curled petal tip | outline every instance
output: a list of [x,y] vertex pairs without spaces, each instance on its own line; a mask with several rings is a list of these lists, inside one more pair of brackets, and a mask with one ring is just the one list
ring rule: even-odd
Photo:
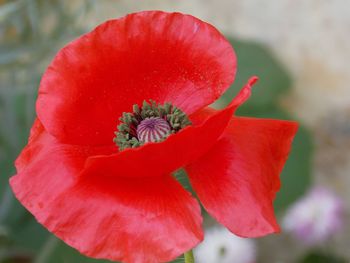
[[251,89],[253,85],[257,82],[259,78],[256,76],[252,76],[247,82],[238,94],[233,100],[230,105],[230,106],[237,107],[244,103],[250,96],[251,94]]
[[252,76],[248,81],[247,85],[252,86],[259,80],[259,77],[255,76]]

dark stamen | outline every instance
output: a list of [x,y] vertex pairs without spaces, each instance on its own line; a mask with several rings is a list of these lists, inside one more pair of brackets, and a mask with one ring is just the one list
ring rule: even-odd
[[148,104],[145,100],[140,108],[137,104],[133,105],[133,113],[123,113],[120,119],[121,123],[118,125],[118,129],[115,133],[116,136],[113,141],[118,145],[119,150],[138,147],[149,142],[159,142],[167,138],[169,135],[177,132],[183,128],[191,124],[191,123],[186,114],[176,107],[171,105],[170,103],[165,103],[164,105],[160,105],[151,100]]

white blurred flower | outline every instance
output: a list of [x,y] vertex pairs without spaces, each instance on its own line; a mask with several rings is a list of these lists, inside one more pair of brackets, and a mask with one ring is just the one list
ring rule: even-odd
[[315,245],[320,244],[327,240],[335,234],[342,228],[344,208],[342,200],[328,189],[320,187],[315,187],[304,197],[298,201],[287,211],[282,224],[284,229],[291,232],[297,239],[308,245]]
[[215,227],[206,231],[204,240],[194,251],[196,262],[201,263],[254,263],[256,259],[256,247],[254,241],[250,239],[242,238],[236,236],[230,232],[225,228],[219,227]]

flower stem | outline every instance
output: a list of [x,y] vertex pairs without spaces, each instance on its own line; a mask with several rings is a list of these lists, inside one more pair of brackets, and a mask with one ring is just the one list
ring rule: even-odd
[[59,244],[59,239],[57,239],[54,235],[50,235],[47,240],[44,244],[37,256],[34,260],[34,263],[45,263],[49,261],[51,255]]
[[11,210],[11,208],[13,201],[13,195],[10,187],[8,185],[3,195],[3,197],[0,201],[0,224],[5,220]]
[[192,250],[189,251],[184,254],[185,263],[195,263],[194,256]]

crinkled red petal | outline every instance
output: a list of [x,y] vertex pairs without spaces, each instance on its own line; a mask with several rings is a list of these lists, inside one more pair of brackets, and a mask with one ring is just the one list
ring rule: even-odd
[[130,179],[126,178],[102,178],[97,175],[89,177],[80,178],[76,176],[82,168],[87,157],[91,155],[108,153],[112,149],[75,146],[62,144],[44,130],[38,120],[33,128],[30,142],[17,160],[18,174],[11,178],[10,182],[15,195],[26,208],[34,215],[39,222],[68,244],[88,256],[126,262],[163,262],[170,261],[199,243],[203,237],[201,226],[202,219],[198,202],[170,175],[158,177]]
[[228,107],[222,110],[208,113],[204,116],[202,110],[198,111],[190,116],[191,120],[194,124],[169,137],[165,141],[158,143],[149,143],[141,147],[137,148],[126,149],[115,154],[100,156],[93,156],[88,159],[82,176],[86,176],[89,174],[98,174],[101,176],[141,177],[150,176],[158,176],[171,173],[180,168],[196,160],[203,155],[215,144],[217,140],[222,134],[229,122],[235,109],[249,97],[252,85],[256,82],[257,78],[253,76]]
[[280,185],[279,176],[286,160],[291,147],[292,140],[297,130],[297,123],[288,121],[234,117],[231,121],[223,136],[218,142],[205,156],[186,167],[192,185],[203,205],[210,214],[235,234],[245,237],[256,237],[279,231],[279,227],[274,216],[273,201]]
[[118,120],[122,113],[132,111],[132,105],[151,99],[162,104],[168,101],[189,114],[215,101],[232,83],[236,70],[236,58],[230,43],[212,26],[191,16],[178,13],[167,13],[159,11],[148,11],[129,15],[123,18],[105,22],[92,31],[75,40],[59,51],[42,78],[37,103],[37,113],[46,130],[64,143],[96,145],[112,143]]
[[141,177],[150,176],[158,176],[171,173],[189,163],[194,161],[209,150],[215,143],[226,127],[233,113],[234,108],[230,107],[212,116],[201,125],[195,126],[190,126],[169,137],[165,141],[158,143],[150,143],[138,148],[130,148],[114,154],[109,155],[91,156],[87,160],[82,177],[92,174],[97,174],[101,176]]

